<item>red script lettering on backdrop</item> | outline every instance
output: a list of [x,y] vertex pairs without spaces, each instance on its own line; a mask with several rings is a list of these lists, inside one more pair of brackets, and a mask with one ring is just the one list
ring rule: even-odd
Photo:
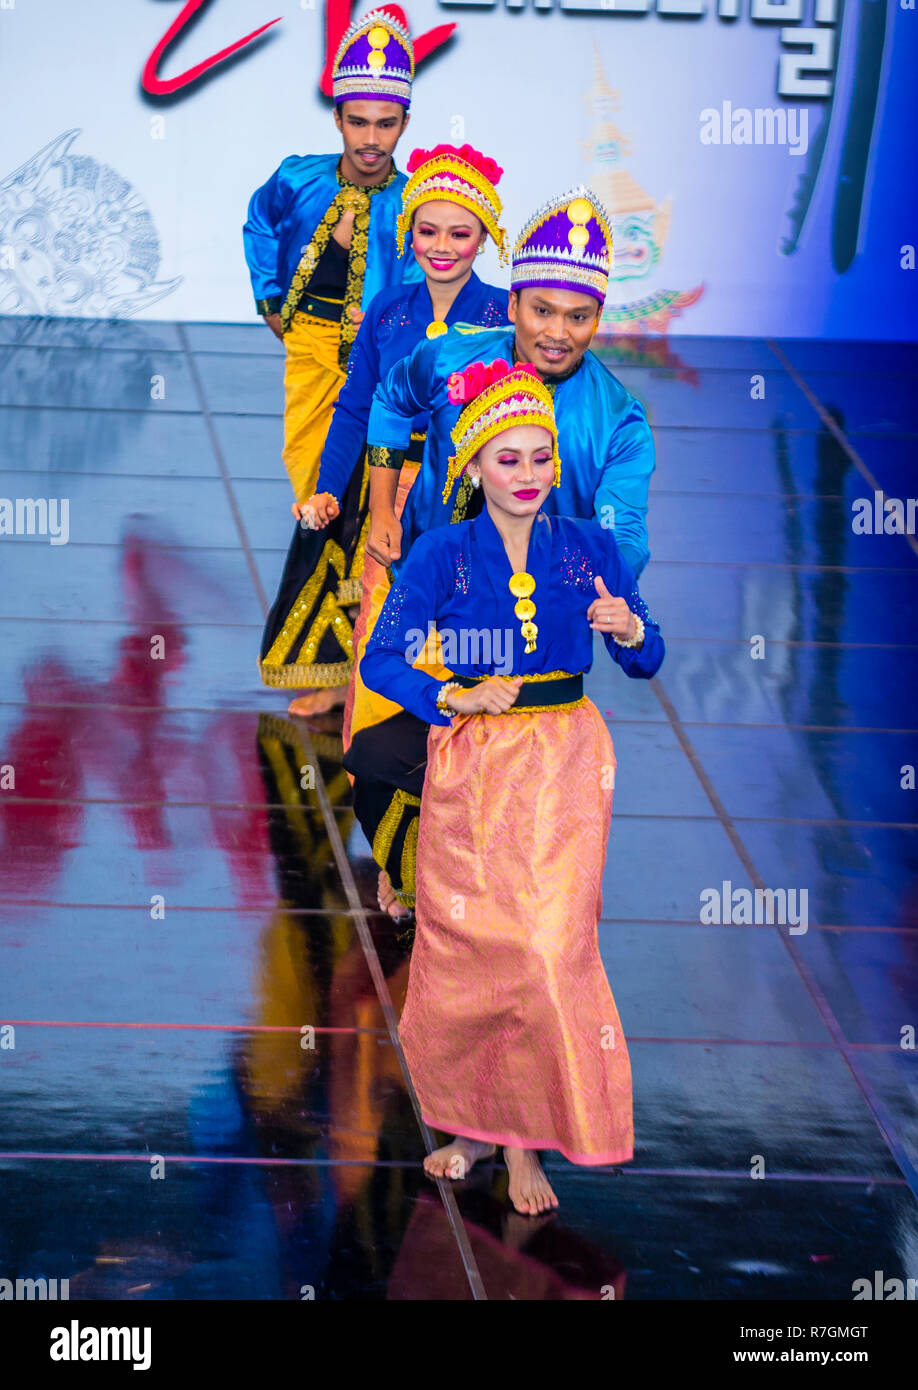
[[[141,80],[142,89],[151,95],[170,95],[192,83],[206,72],[252,42],[283,18],[274,19],[171,79],[159,78],[158,67],[165,53],[178,38],[191,19],[210,0],[188,0],[173,23],[151,53],[143,68]],[[331,96],[331,69],[337,49],[350,22],[354,0],[327,0],[325,23],[325,47],[324,62],[319,84],[321,92],[326,96]],[[434,27],[413,40],[416,67],[428,56],[443,45],[456,27],[455,22]],[[393,4],[378,5],[408,28],[406,16],[400,6]]]

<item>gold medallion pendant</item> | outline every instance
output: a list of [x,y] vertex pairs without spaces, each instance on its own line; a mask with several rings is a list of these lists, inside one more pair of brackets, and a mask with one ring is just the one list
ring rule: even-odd
[[511,594],[518,600],[513,611],[521,621],[521,635],[525,641],[524,652],[528,654],[536,650],[536,641],[539,630],[532,620],[537,608],[530,598],[536,586],[534,578],[526,571],[514,573],[507,584]]
[[426,338],[433,339],[445,334],[448,330],[446,323],[442,321],[433,320],[426,328]]

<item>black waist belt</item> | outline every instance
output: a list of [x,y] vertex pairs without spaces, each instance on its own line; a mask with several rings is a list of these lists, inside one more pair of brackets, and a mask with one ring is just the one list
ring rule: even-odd
[[426,434],[417,435],[413,434],[405,454],[404,461],[408,463],[420,463],[423,459],[426,438]]
[[[514,704],[509,712],[529,706],[557,706],[575,703],[583,698],[583,673],[542,680],[524,680]],[[474,687],[485,678],[460,675],[454,675],[449,678],[466,688]]]
[[334,301],[311,296],[307,293],[302,298],[297,307],[297,312],[301,312],[320,319],[333,322],[341,322],[344,301]]

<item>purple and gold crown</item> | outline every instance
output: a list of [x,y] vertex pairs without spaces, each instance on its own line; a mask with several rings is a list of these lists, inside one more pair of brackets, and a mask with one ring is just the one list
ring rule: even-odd
[[383,100],[409,107],[414,69],[413,47],[408,31],[388,13],[376,10],[351,25],[345,34],[335,58],[332,70],[332,93],[336,106],[348,100]]
[[608,214],[594,194],[582,185],[544,204],[526,224],[513,249],[511,276],[511,287],[515,292],[528,287],[566,289],[591,295],[602,304],[605,298],[613,254],[613,238]]

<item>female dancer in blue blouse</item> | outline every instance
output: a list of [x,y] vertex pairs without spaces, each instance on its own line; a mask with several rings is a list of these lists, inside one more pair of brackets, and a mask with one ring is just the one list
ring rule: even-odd
[[[498,362],[456,373],[449,387],[465,405],[456,425],[448,486],[460,472],[484,492],[485,507],[477,518],[419,536],[387,598],[362,660],[363,681],[431,725],[417,845],[416,930],[400,1036],[425,1122],[456,1137],[424,1160],[429,1174],[458,1177],[502,1144],[510,1176],[509,1198],[521,1213],[536,1214],[558,1205],[536,1150],[557,1149],[579,1164],[621,1163],[633,1157],[631,1075],[626,1043],[598,950],[597,929],[616,762],[610,736],[596,707],[582,695],[583,673],[591,667],[595,631],[627,676],[650,678],[663,662],[664,644],[610,531],[595,522],[547,515],[541,509],[561,469],[550,393],[531,368]],[[429,660],[454,672],[446,683],[422,669],[418,653],[435,629],[439,652]]]
[[[501,205],[495,186],[503,172],[494,161],[470,147],[441,146],[412,152],[396,234],[400,255],[410,232],[412,251],[424,275],[422,280],[385,287],[370,303],[348,358],[346,381],[339,394],[321,460],[315,494],[292,508],[298,522],[277,596],[264,631],[259,671],[265,685],[311,689],[288,706],[292,714],[317,714],[344,702],[359,639],[347,608],[361,599],[386,572],[371,560],[364,576],[366,533],[368,529],[369,473],[364,458],[367,425],[375,387],[393,365],[420,341],[446,331],[455,322],[491,327],[507,323],[508,292],[480,281],[472,267],[490,233],[505,261],[505,232],[499,224]],[[401,493],[402,503],[420,460],[427,418],[422,414],[413,423],[413,446],[406,459]]]

